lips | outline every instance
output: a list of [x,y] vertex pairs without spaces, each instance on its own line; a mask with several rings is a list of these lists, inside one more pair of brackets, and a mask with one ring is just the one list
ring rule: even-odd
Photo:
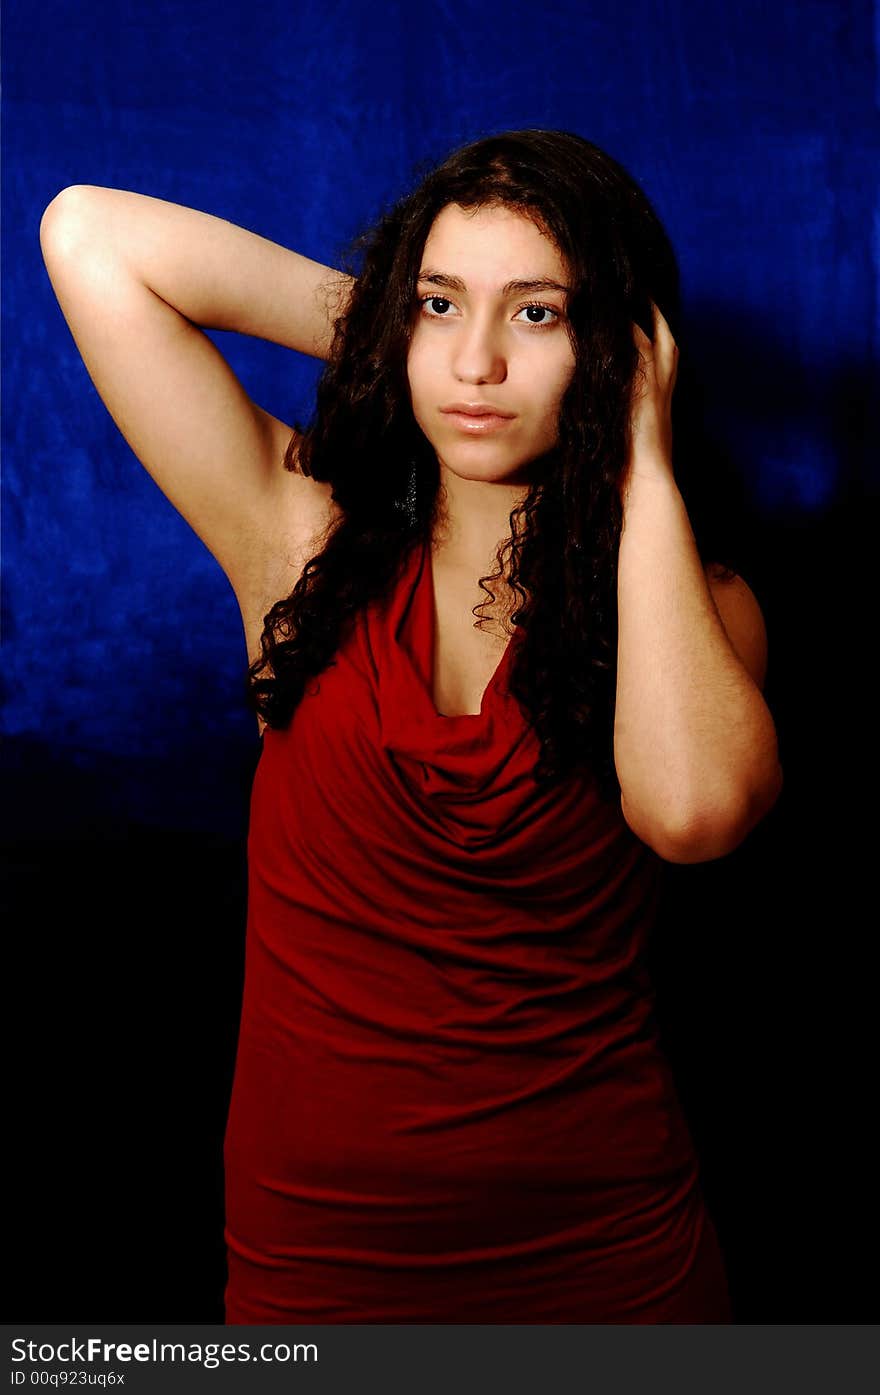
[[489,404],[463,403],[455,403],[441,409],[445,413],[478,418],[484,416],[489,416],[509,419],[514,415]]
[[509,427],[514,418],[492,412],[475,413],[472,409],[461,411],[442,409],[451,427],[459,433],[476,437],[486,436],[503,431]]

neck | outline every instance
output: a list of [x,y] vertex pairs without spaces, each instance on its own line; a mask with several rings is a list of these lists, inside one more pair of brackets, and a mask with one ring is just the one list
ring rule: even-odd
[[444,566],[479,576],[494,567],[494,558],[499,545],[510,535],[510,513],[528,494],[528,484],[464,479],[448,470],[441,462],[437,517],[432,539],[432,553]]

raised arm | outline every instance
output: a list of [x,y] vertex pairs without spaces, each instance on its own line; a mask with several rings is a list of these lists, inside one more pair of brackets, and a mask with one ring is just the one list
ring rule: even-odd
[[273,549],[308,537],[329,518],[329,487],[282,468],[283,454],[295,432],[254,402],[203,328],[222,329],[260,337],[317,358],[327,355],[335,318],[345,306],[352,278],[213,215],[138,193],[89,185],[73,185],[61,191],[46,208],[40,226],[41,249],[55,294],[90,377],[127,443],[158,485],[220,563],[239,597],[260,586]]

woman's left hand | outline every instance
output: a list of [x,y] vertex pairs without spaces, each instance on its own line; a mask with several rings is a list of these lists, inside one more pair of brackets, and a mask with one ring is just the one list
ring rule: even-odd
[[664,317],[652,300],[654,332],[653,342],[637,324],[633,323],[633,336],[640,353],[640,365],[634,379],[631,399],[629,456],[620,491],[623,495],[633,474],[673,481],[671,404],[676,378],[679,351]]

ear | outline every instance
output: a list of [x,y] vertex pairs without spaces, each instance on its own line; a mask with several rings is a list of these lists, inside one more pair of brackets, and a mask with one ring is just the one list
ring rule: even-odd
[[766,674],[768,649],[766,628],[762,612],[754,594],[743,578],[736,573],[729,580],[713,573],[714,564],[709,563],[705,569],[707,582],[730,643],[759,689],[763,689]]

